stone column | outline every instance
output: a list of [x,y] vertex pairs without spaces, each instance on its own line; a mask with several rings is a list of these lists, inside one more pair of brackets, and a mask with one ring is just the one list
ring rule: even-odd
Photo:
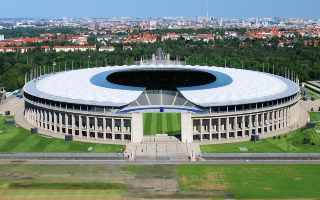
[[237,118],[239,117],[235,116],[234,119],[234,126],[233,124],[234,128],[233,126],[234,130],[235,138],[238,138],[238,119]]
[[[111,119],[112,125],[110,126],[112,126],[111,130],[112,134],[112,140],[115,140],[115,121],[114,120],[116,119],[112,118]],[[143,122],[142,121],[142,123],[143,123]]]
[[221,138],[222,129],[221,124],[221,119],[219,116],[218,121],[218,135],[219,141]]
[[209,140],[212,141],[212,137],[213,129],[214,128],[212,124],[213,124],[213,119],[211,118],[209,118],[209,131],[208,129],[209,135]]
[[264,134],[265,134],[264,130],[265,126],[265,113],[262,113],[261,118],[261,133]]
[[249,136],[253,135],[252,134],[252,133],[254,127],[252,122],[253,120],[253,115],[249,115]]
[[33,124],[33,109],[31,109],[33,108],[29,109],[29,113],[30,117],[29,116],[30,120],[30,123]]
[[276,113],[276,123],[277,131],[279,129],[280,117],[280,110],[277,110]]
[[43,128],[43,124],[45,123],[43,123],[44,119],[42,118],[44,118],[43,114],[43,110],[40,110],[40,127]]
[[72,122],[71,126],[72,130],[72,135],[75,136],[75,127],[76,129],[75,124],[75,117],[73,113],[71,116],[71,124]]
[[288,127],[288,111],[287,113],[288,109],[289,108],[285,108],[285,127]]
[[256,135],[258,135],[259,123],[258,118],[259,120],[258,114],[255,114],[255,129]]
[[287,118],[288,123],[287,121],[289,127],[291,127],[292,123],[291,125],[291,116],[292,112],[290,111],[292,111],[291,107],[288,107],[288,111],[287,109],[288,115],[287,113],[288,119]]
[[62,114],[60,112],[58,116],[59,116],[59,123],[60,129],[60,133],[63,134],[62,128],[63,128]]
[[121,119],[121,131],[120,129],[121,135],[121,140],[124,141],[124,135],[125,131],[124,124],[124,119]]
[[229,122],[230,123],[229,119],[230,120],[228,115],[226,118],[226,123],[225,127],[226,133],[226,138],[229,139],[230,126]]
[[200,141],[204,140],[203,139],[203,131],[204,129],[202,121],[204,119],[199,119],[200,125]]
[[284,128],[283,127],[283,109],[280,109],[279,112],[279,121],[280,129]]
[[286,128],[286,113],[285,112],[286,108],[283,108],[282,112],[283,110],[283,122],[282,125],[283,123],[283,128]]
[[86,129],[87,133],[87,138],[90,138],[90,118],[88,115],[86,118],[86,127],[87,125]]
[[279,129],[279,125],[281,120],[280,117],[281,117],[280,112],[280,110],[277,110],[277,129]]
[[79,114],[79,136],[82,137],[83,137],[82,130],[83,132],[82,118],[81,114],[80,116]]
[[28,111],[28,115],[29,121],[32,125],[32,109],[29,108]]
[[36,109],[33,109],[33,124],[36,128],[37,126],[37,116]]
[[34,109],[34,124],[37,128],[38,127],[37,118],[37,109]]
[[65,130],[66,128],[65,134],[68,135],[69,133],[69,118],[67,113],[65,113]]
[[[132,126],[131,137],[131,142],[134,143],[138,143],[142,142],[143,138],[143,114],[141,113],[132,113],[131,128]],[[112,137],[114,138],[114,134]],[[112,120],[113,122],[113,119]]]
[[272,112],[272,129],[274,133],[275,129],[274,126],[276,122],[276,113],[274,109]]
[[245,137],[246,128],[245,121],[245,115],[243,115],[241,119],[242,120],[241,124],[242,123],[241,127],[242,133],[242,137]]
[[29,108],[28,111],[28,115],[29,121],[32,125],[32,109]]
[[54,128],[54,132],[57,133],[57,115],[54,111],[53,113],[53,117],[54,121],[53,124]]
[[95,139],[98,139],[98,129],[99,131],[98,123],[98,119],[95,115],[94,120],[94,127]]
[[103,135],[105,141],[106,139],[107,130],[106,123],[106,118],[102,118],[103,120]]
[[[181,139],[183,143],[192,143],[193,141],[193,126],[192,117],[191,113],[181,113]],[[202,136],[201,137],[202,139]]]
[[40,127],[40,113],[38,109],[36,109],[36,125],[39,129]]
[[48,123],[48,111],[46,110],[45,109],[44,114],[45,128],[46,130],[48,126],[47,127]]
[[52,114],[52,113],[53,112],[49,111],[49,130],[52,131],[52,118],[53,120],[52,116],[53,118]]

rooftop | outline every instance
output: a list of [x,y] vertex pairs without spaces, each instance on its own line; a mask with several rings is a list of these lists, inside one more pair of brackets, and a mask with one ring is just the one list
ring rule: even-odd
[[235,105],[268,101],[287,97],[296,94],[299,90],[299,86],[291,80],[278,76],[261,72],[229,68],[201,66],[175,65],[134,65],[132,66],[122,66],[108,67],[84,69],[58,73],[44,76],[37,80],[33,80],[25,85],[24,90],[28,93],[32,95],[52,100],[72,103],[105,106],[113,106],[117,107],[127,105],[135,101],[143,92],[145,88],[114,84],[108,81],[106,77],[115,72],[133,70],[149,69],[158,70],[179,69],[199,71],[210,73],[216,77],[215,81],[208,84],[198,86],[177,88],[184,97],[191,102],[199,106],[206,107],[212,106]]

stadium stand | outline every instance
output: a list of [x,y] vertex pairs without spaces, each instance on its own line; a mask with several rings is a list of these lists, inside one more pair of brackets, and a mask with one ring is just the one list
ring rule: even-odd
[[195,107],[195,105],[189,101],[185,98],[184,98],[182,94],[176,90],[145,90],[139,97],[136,101],[132,102],[129,106],[131,107],[149,105],[169,105],[182,106],[186,106]]

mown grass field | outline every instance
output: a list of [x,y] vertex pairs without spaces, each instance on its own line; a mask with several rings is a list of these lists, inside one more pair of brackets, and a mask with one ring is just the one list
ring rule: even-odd
[[144,116],[144,135],[151,135],[162,134],[175,135],[180,134],[181,128],[181,114],[179,113],[145,113]]
[[[231,144],[207,145],[201,146],[201,151],[211,153],[261,153],[303,153],[320,152],[320,113],[314,112],[310,114],[310,120],[317,125],[313,128],[305,128],[297,130],[285,135],[278,137],[261,140],[255,143],[253,142],[243,142]],[[240,151],[244,149],[248,151]]]
[[39,135],[33,134],[28,130],[22,128],[18,128],[14,125],[6,124],[7,117],[0,116],[0,152],[80,152],[88,152],[88,148],[93,150],[89,152],[123,152],[124,147],[120,145],[113,145],[95,144],[76,142],[66,142],[62,139],[46,138]]
[[156,199],[216,199],[317,199],[320,195],[320,184],[318,184],[320,176],[320,165],[179,165],[150,165],[146,166],[136,165],[131,166],[95,165],[80,166],[78,165],[60,165],[56,166],[36,165],[0,165],[0,199],[20,200],[21,199],[37,200],[48,199],[72,199],[82,200],[93,199],[97,200],[108,199],[129,199],[127,198]]
[[318,123],[316,124],[320,123],[320,112],[310,112],[310,118],[311,122]]
[[284,198],[288,199],[309,198],[317,198],[320,196],[320,192],[318,184],[318,175],[319,166],[309,165],[288,165],[284,166],[260,165],[242,165],[232,166],[185,166],[179,167],[179,184],[181,189],[186,191],[191,190],[197,190],[206,192],[211,190],[224,191],[226,197],[241,199],[247,199],[251,198],[256,199],[279,199]]

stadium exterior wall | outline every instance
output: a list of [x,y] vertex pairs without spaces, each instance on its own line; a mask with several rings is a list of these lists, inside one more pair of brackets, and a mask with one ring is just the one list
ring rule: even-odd
[[[200,114],[182,113],[182,123],[181,138],[182,142],[187,143],[197,142],[202,143],[227,143],[250,140],[252,135],[257,135],[261,138],[271,137],[277,135],[282,134],[305,125],[307,122],[306,118],[301,119],[300,97],[299,95],[290,101],[283,104],[276,105],[269,107],[243,111],[227,112]],[[67,109],[62,107],[50,106],[29,100],[25,98],[25,118],[34,126],[40,129],[41,133],[48,133],[52,136],[57,137],[64,137],[64,135],[72,135],[75,140],[103,143],[117,143],[124,144],[132,142],[137,143],[141,142],[143,138],[143,120],[142,113],[120,114],[102,113]]]
[[292,101],[286,104],[264,109],[264,108],[261,109],[243,112],[225,113],[219,113],[204,115],[192,115],[192,124],[190,125],[192,129],[192,141],[202,143],[211,143],[215,144],[224,143],[228,143],[251,140],[252,135],[257,135],[261,138],[267,138],[283,134],[302,127],[306,125],[308,121],[308,116],[307,112],[303,110],[298,97]]

